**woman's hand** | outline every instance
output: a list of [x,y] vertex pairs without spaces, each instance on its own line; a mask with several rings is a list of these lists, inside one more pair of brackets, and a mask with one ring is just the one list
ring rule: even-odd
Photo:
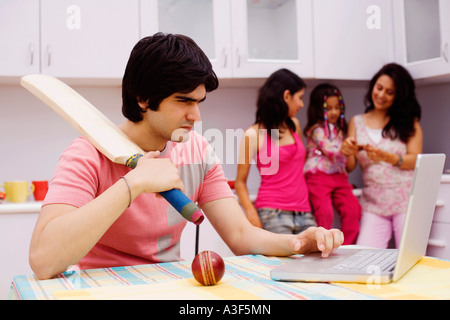
[[390,153],[388,152],[367,144],[363,146],[363,148],[366,152],[369,159],[375,162],[383,161],[389,163],[394,166],[398,164],[400,157],[396,154]]

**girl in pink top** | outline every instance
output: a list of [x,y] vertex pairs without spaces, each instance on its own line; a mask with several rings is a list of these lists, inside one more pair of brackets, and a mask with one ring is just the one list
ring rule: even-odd
[[361,207],[358,200],[352,193],[352,187],[349,182],[345,167],[347,158],[339,151],[347,129],[347,125],[344,116],[344,103],[342,95],[336,86],[329,84],[320,84],[312,91],[308,111],[308,122],[304,130],[307,141],[307,158],[304,170],[309,192],[309,197],[317,224],[327,229],[331,228],[335,209],[341,218],[341,228],[344,235],[344,244],[351,244],[355,243],[359,230],[359,223],[361,216]]
[[[294,116],[300,108],[304,107],[303,98],[306,86],[302,79],[287,69],[281,69],[271,75],[259,91],[257,106],[256,123],[246,130],[241,144],[237,175],[235,183],[236,192],[250,222],[254,225],[273,232],[296,234],[316,224],[312,215],[308,197],[308,191],[303,173],[305,151],[301,138],[300,123]],[[251,160],[256,155],[257,166],[261,176],[261,183],[255,205],[250,199],[246,183],[250,168]]]

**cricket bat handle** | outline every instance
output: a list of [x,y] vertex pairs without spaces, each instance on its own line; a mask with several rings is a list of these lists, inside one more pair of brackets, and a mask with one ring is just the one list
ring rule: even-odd
[[[199,225],[204,219],[203,213],[199,207],[188,197],[182,192],[178,189],[174,189],[166,191],[158,193],[162,196],[187,220],[195,224],[195,225]],[[129,158],[126,162],[126,166],[132,169],[136,167],[138,159],[142,156],[140,153]]]
[[160,192],[160,193],[182,216],[189,221],[193,222],[195,225],[199,225],[204,219],[203,213],[198,207],[198,206],[191,201],[185,194],[178,189],[174,189],[166,191]]

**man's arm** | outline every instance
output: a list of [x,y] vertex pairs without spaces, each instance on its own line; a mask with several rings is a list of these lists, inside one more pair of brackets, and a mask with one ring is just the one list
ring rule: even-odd
[[63,204],[52,204],[43,206],[34,230],[30,246],[30,265],[36,275],[40,279],[47,279],[66,270],[68,266],[74,265],[85,256],[127,207],[129,202],[128,190],[124,180],[122,178],[101,195],[81,208]]
[[80,208],[63,204],[50,204],[43,207],[35,227],[31,241],[29,258],[31,268],[39,279],[48,279],[64,271],[71,265],[75,264],[84,257],[125,210],[130,202],[142,193],[154,193],[175,188],[183,190],[184,186],[179,177],[178,170],[169,159],[152,159],[158,156],[159,152],[150,152],[140,159],[137,167],[125,176],[130,187],[129,189],[124,179],[120,179],[99,196]]
[[277,256],[288,256],[294,254],[300,254],[321,251],[323,257],[327,257],[331,252],[342,244],[344,239],[342,232],[336,229],[328,230],[312,227],[297,235],[277,234],[252,226],[246,218],[235,198],[224,198],[205,203],[202,208],[213,226],[235,255],[252,254],[259,254]]

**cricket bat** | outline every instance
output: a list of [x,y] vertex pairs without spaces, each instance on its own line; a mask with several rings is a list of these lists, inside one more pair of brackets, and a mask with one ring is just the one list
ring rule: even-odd
[[[113,162],[125,165],[133,169],[136,167],[138,160],[145,152],[122,132],[116,125],[105,116],[88,101],[77,92],[63,82],[54,77],[40,74],[31,74],[21,78],[20,84],[45,103],[78,131],[83,136],[89,140],[96,148],[100,152]],[[178,188],[160,193],[184,218],[198,225],[203,221],[204,217],[202,211],[182,192]]]

